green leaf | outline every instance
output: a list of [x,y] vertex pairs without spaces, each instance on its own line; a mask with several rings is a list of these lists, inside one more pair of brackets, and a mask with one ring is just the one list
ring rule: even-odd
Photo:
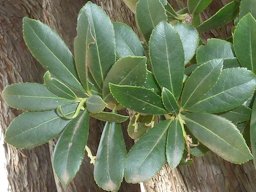
[[146,40],[149,40],[150,36],[152,31],[159,22],[163,21],[167,21],[167,18],[166,11],[163,4],[159,1],[161,0],[139,0],[136,7],[136,12],[135,14],[136,22],[140,30],[144,36]]
[[199,101],[187,109],[191,111],[202,112],[219,113],[227,111],[235,108],[243,104],[253,93],[256,85],[255,76],[252,72],[247,70],[244,68],[229,68],[223,70],[217,82],[213,88],[207,93],[199,99]]
[[36,83],[16,83],[18,84],[13,84],[8,86],[3,90],[2,95],[3,98],[6,103],[11,107],[18,109],[29,111],[41,111],[54,109],[58,107],[60,105],[71,103],[75,102],[74,101],[63,98],[58,97],[49,91],[44,85]]
[[227,120],[221,117],[215,115],[204,113],[185,113],[185,119],[186,125],[190,132],[202,143],[211,150],[227,161],[238,164],[240,164],[248,161],[253,158],[246,143],[241,134],[234,124]]
[[242,66],[247,68],[255,73],[256,71],[256,25],[256,21],[251,14],[248,14],[242,18],[237,25],[236,29],[234,33],[234,49],[237,57],[241,65]]
[[183,47],[185,60],[184,64],[187,64],[193,57],[195,53],[199,43],[199,35],[196,29],[190,25],[182,23],[179,23],[174,26],[175,29],[178,33],[180,37]]
[[72,100],[75,100],[77,97],[73,91],[67,86],[64,83],[53,77],[51,75],[49,71],[47,71],[44,76],[44,83],[48,90],[53,93],[59,97],[61,97]]
[[179,106],[177,102],[177,101],[174,96],[168,89],[164,88],[162,90],[162,100],[165,107],[167,111],[171,113],[178,114],[179,112]]
[[202,96],[210,90],[216,83],[221,73],[221,72],[223,65],[223,60],[219,59],[215,59],[207,62],[206,63],[201,65],[195,69],[186,81],[184,87],[181,99],[183,108],[189,107],[190,106],[198,102]]
[[43,67],[50,71],[51,74],[55,77],[69,86],[76,93],[80,96],[84,96],[84,90],[77,78],[77,76],[75,68],[72,54],[66,45],[60,37],[50,28],[44,24],[39,21],[35,20],[25,17],[23,20],[23,34],[25,42],[27,46],[32,54],[39,62]]
[[190,13],[194,15],[201,13],[204,9],[205,9],[211,4],[212,0],[188,0],[188,8]]
[[253,105],[252,110],[250,124],[250,141],[252,153],[254,158],[253,159],[254,166],[256,167],[256,101],[255,99]]
[[241,0],[240,5],[240,9],[239,7],[240,12],[239,15],[239,19],[240,19],[244,16],[249,13],[251,13],[254,18],[256,18],[256,1],[254,0]]
[[122,105],[127,108],[129,108],[135,111],[146,114],[163,114],[167,113],[165,110],[163,105],[161,101],[161,97],[154,93],[152,90],[141,87],[130,86],[110,84],[110,89],[112,94],[117,101]]
[[144,54],[144,49],[140,41],[140,40],[136,34],[132,29],[132,28],[125,24],[121,23],[114,23],[115,37],[116,43],[116,47],[117,57],[119,58],[129,56],[143,56]]
[[90,116],[96,119],[103,121],[114,122],[118,123],[122,123],[126,121],[129,117],[127,116],[121,115],[116,113],[110,112],[101,112],[99,113],[94,114],[92,113],[91,112]]
[[77,35],[74,40],[74,53],[76,68],[80,81],[87,92],[89,90],[89,86],[88,81],[89,77],[88,76],[88,69],[87,65],[88,53],[89,44],[93,41],[90,29],[89,21],[86,12],[86,6],[84,6],[80,11],[77,20],[77,26],[76,31],[77,29]]
[[241,123],[247,121],[251,120],[250,119],[251,114],[252,110],[248,107],[241,105],[243,106],[239,106],[239,107],[225,113],[219,115],[231,121],[232,123],[236,124]]
[[54,150],[52,164],[53,164],[53,168],[56,174],[63,185],[67,186],[74,178],[79,169],[84,157],[84,150],[87,142],[89,131],[89,116],[86,110],[77,117],[69,122],[58,140]]
[[147,75],[146,80],[144,86],[146,88],[151,89],[156,93],[160,95],[161,94],[161,90],[155,79],[154,75],[152,74],[153,73],[147,70]]
[[166,141],[167,131],[170,125],[171,121],[167,120],[159,123],[140,138],[131,149],[128,154],[126,159],[125,170],[125,180],[129,183],[137,183],[145,181],[149,179],[155,175],[162,167],[166,161],[165,153],[165,149]]
[[123,1],[133,13],[135,13],[136,7],[136,5],[138,0],[123,0]]
[[101,97],[97,95],[91,95],[93,96],[89,96],[86,100],[86,109],[91,113],[98,113],[102,112],[105,108],[107,104],[103,101]]
[[239,3],[235,1],[231,1],[231,2],[227,4],[223,7],[211,17],[198,26],[198,28],[197,28],[199,32],[203,32],[216,28],[220,27],[234,20],[238,14],[239,7]]
[[96,160],[94,168],[94,178],[98,186],[107,191],[118,191],[119,188],[123,179],[124,173],[124,165],[126,153],[126,149],[120,124],[106,122],[101,138],[99,146],[97,151]]
[[182,89],[183,77],[185,68],[184,65],[184,53],[182,43],[179,35],[171,25],[166,22],[161,22],[153,31],[150,39],[149,44],[150,57],[152,65],[153,73],[157,81],[161,87],[165,87],[173,93],[176,98],[178,98],[180,94]]
[[207,45],[201,45],[197,50],[196,59],[198,64],[201,64],[209,61],[215,59],[225,59],[223,60],[229,59],[233,59],[235,58],[232,50],[232,45],[230,42],[220,39],[215,39],[214,38],[207,40]]
[[116,63],[115,63],[108,73],[103,85],[103,92],[104,100],[107,102],[116,102],[113,98],[110,93],[109,87],[109,83],[112,83],[120,85],[130,85],[139,86],[144,84],[146,80],[146,57],[130,56],[119,59]]
[[168,21],[177,19],[178,17],[178,15],[172,6],[168,1],[167,4],[165,6],[166,12],[168,19]]
[[[32,148],[46,143],[50,140],[57,136],[64,128],[69,122],[69,120],[65,120],[58,116],[55,111],[46,111],[42,112],[27,112],[20,115],[13,120],[9,126],[6,133],[5,137],[5,141],[10,144],[18,148]],[[63,108],[64,112],[68,114],[72,114],[75,110],[76,105],[69,105]]]
[[183,152],[185,148],[184,141],[183,132],[182,127],[179,121],[180,120],[175,119],[169,126],[168,130],[166,146],[166,153],[167,161],[171,168],[176,168],[179,164],[183,156]]
[[115,63],[115,42],[114,29],[110,19],[104,11],[98,6],[94,4],[89,1],[86,4],[84,9],[88,18],[89,23],[92,37],[95,41],[89,45],[88,65],[92,76],[98,87],[98,88],[102,88],[103,84],[103,81],[112,65]]

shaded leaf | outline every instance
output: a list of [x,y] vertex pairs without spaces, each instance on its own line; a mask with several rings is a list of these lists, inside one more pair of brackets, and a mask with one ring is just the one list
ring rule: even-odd
[[171,168],[176,168],[179,164],[183,156],[183,152],[185,148],[184,141],[183,132],[182,127],[179,121],[180,120],[175,119],[169,126],[168,130],[166,146],[166,153],[167,161]]
[[247,121],[251,120],[250,119],[251,114],[252,110],[248,107],[241,105],[243,106],[239,106],[239,107],[225,113],[219,115],[231,121],[232,123],[236,124],[241,123]]
[[86,100],[86,109],[91,113],[98,113],[102,112],[105,108],[107,104],[103,101],[101,97],[97,95],[91,95],[93,96],[89,96]]
[[179,106],[177,102],[177,101],[174,96],[168,89],[164,88],[162,90],[162,100],[165,107],[167,111],[171,113],[178,114],[179,112]]
[[130,117],[122,115],[116,113],[110,112],[99,112],[101,113],[90,114],[90,116],[96,119],[103,121],[114,122],[118,123],[122,123],[126,121]]
[[236,29],[234,33],[234,49],[237,57],[241,65],[242,66],[247,68],[255,73],[256,71],[256,25],[256,21],[251,14],[248,14],[242,18],[237,25]]
[[188,8],[190,13],[194,15],[201,13],[204,9],[205,9],[211,4],[212,0],[189,0],[188,3]]
[[163,105],[161,101],[161,97],[154,93],[152,90],[141,87],[130,86],[110,84],[110,88],[111,92],[114,97],[119,103],[125,107],[141,113],[150,114],[165,114],[166,112]]
[[77,78],[75,67],[72,54],[66,45],[63,41],[51,28],[44,24],[39,21],[35,20],[25,17],[23,20],[23,34],[25,42],[33,56],[36,58],[43,67],[50,71],[51,74],[61,81],[67,84],[76,93],[80,96],[84,96],[84,90]]
[[161,0],[139,0],[136,7],[136,12],[135,14],[136,22],[140,30],[144,36],[146,40],[149,40],[150,36],[152,31],[159,22],[163,21],[167,21],[167,17],[166,12],[164,6],[160,1]]
[[161,90],[155,79],[154,75],[152,74],[153,73],[147,70],[147,75],[146,80],[144,86],[146,88],[151,89],[156,93],[160,95],[161,94]]
[[134,31],[133,32],[132,28],[125,24],[121,23],[114,23],[115,37],[116,43],[116,47],[117,57],[119,58],[129,56],[143,56],[144,54],[144,49],[138,37]]
[[155,175],[162,167],[166,161],[165,153],[165,149],[166,141],[167,131],[170,125],[171,121],[167,120],[159,123],[140,138],[136,144],[132,147],[127,156],[125,166],[125,180],[129,183],[137,183],[145,181],[149,179]]
[[253,159],[254,166],[256,167],[256,101],[255,99],[253,105],[252,110],[250,124],[250,141],[252,153],[254,158]]
[[73,180],[79,169],[84,157],[84,150],[87,142],[89,131],[89,116],[87,111],[85,111],[76,118],[70,121],[65,128],[58,141],[56,145],[54,150],[52,164],[53,162],[53,168],[56,174],[63,185],[66,186]]
[[173,93],[176,98],[178,98],[180,94],[182,89],[183,77],[185,68],[184,65],[184,53],[182,43],[178,34],[172,26],[166,22],[161,22],[154,30],[150,39],[149,44],[150,57],[152,65],[153,73],[157,81],[161,87],[165,87]]
[[119,188],[123,179],[124,173],[124,164],[126,153],[126,149],[120,124],[106,122],[101,138],[99,146],[97,151],[96,160],[94,168],[94,178],[98,186],[102,188],[107,191],[118,191]]
[[199,101],[201,97],[211,89],[216,83],[221,73],[221,72],[223,65],[223,60],[219,59],[215,59],[207,62],[206,63],[201,65],[195,69],[186,81],[184,87],[181,99],[182,101],[182,106],[185,108],[190,106],[194,104]]
[[3,89],[2,96],[4,100],[9,106],[14,108],[19,109],[30,111],[41,111],[55,109],[60,105],[71,103],[75,102],[74,101],[59,97],[58,97],[49,91],[44,85],[36,83],[18,83],[7,86],[4,90]]
[[252,158],[250,151],[243,138],[241,134],[234,124],[227,120],[221,117],[215,115],[203,113],[185,113],[185,119],[186,125],[189,130],[197,139],[211,150],[224,159],[228,161],[233,163],[240,164],[246,162]]
[[241,0],[240,3],[239,11],[240,11],[239,15],[239,19],[240,19],[248,13],[251,13],[254,18],[256,18],[256,1],[254,0]]

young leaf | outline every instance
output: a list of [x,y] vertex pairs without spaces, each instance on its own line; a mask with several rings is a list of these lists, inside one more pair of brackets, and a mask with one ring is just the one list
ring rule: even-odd
[[84,90],[77,78],[76,70],[75,70],[73,58],[72,54],[66,45],[59,36],[46,25],[39,21],[35,20],[25,17],[23,20],[23,34],[25,42],[33,56],[36,58],[43,67],[50,71],[52,75],[69,86],[76,93],[80,96],[84,96]]
[[232,50],[232,44],[229,42],[224,40],[211,38],[213,39],[211,39],[207,40],[207,44],[206,45],[202,45],[197,49],[196,58],[198,64],[201,64],[209,61],[215,59],[225,59],[223,60],[229,59],[233,59],[235,58]]
[[116,113],[110,112],[102,112],[98,113],[91,113],[90,116],[96,119],[103,121],[114,122],[118,123],[122,123],[126,121],[130,117],[122,115]]
[[256,101],[255,99],[253,105],[252,110],[250,124],[250,141],[252,153],[254,158],[253,159],[254,166],[256,167]]
[[77,35],[74,40],[74,53],[76,69],[81,83],[86,91],[90,90],[88,80],[89,79],[88,74],[87,60],[88,58],[88,50],[89,44],[94,41],[93,40],[90,29],[89,21],[86,12],[86,6],[84,6],[80,11],[77,20],[77,26],[76,31],[77,29]]
[[93,43],[89,45],[88,65],[93,78],[99,88],[102,88],[103,84],[103,81],[112,65],[115,63],[115,42],[114,29],[110,19],[104,11],[98,6],[90,2],[87,2],[84,9],[86,14],[88,18],[89,23],[92,37],[94,39]]
[[117,101],[122,105],[127,108],[129,108],[140,113],[149,114],[163,114],[167,113],[165,110],[163,105],[161,101],[161,97],[154,93],[152,90],[141,87],[130,86],[110,84],[110,89],[112,94]]
[[196,29],[190,25],[181,23],[179,23],[174,26],[175,29],[178,33],[180,37],[183,47],[185,60],[184,63],[185,64],[189,63],[189,62],[193,57],[195,53],[199,43],[199,35]]
[[240,19],[244,16],[249,13],[251,13],[254,18],[256,18],[256,1],[254,0],[241,0],[240,5],[239,11],[240,11],[239,15],[239,19]]
[[165,153],[165,149],[166,141],[167,131],[170,125],[171,121],[167,120],[159,123],[140,138],[136,144],[132,147],[127,156],[125,166],[125,180],[129,183],[137,183],[145,181],[149,179],[155,175],[162,167],[166,161]]
[[[9,126],[6,133],[5,137],[5,141],[10,144],[18,148],[32,148],[46,143],[50,140],[58,135],[64,128],[69,122],[69,120],[65,120],[58,116],[55,111],[46,111],[42,112],[27,112],[20,115],[13,120]],[[70,105],[62,109],[68,114],[72,114],[75,110],[76,105]]]
[[63,185],[66,186],[72,181],[76,174],[79,170],[81,164],[84,157],[84,150],[87,142],[89,130],[89,116],[87,111],[84,111],[77,117],[69,122],[58,140],[54,150],[52,163],[53,165],[53,169]]
[[135,15],[136,19],[136,22],[140,30],[144,36],[146,40],[149,40],[150,36],[152,31],[159,22],[163,21],[167,21],[167,18],[166,11],[163,4],[159,1],[161,0],[139,0],[136,7],[136,11]]
[[215,28],[220,27],[234,20],[236,17],[238,13],[239,7],[239,3],[235,1],[231,1],[231,2],[227,4],[223,7],[216,13],[211,17],[205,21],[197,27],[198,31],[201,32],[207,31]]
[[138,0],[123,0],[123,1],[133,13],[135,13],[136,7],[136,5]]
[[86,101],[86,109],[91,113],[98,113],[102,112],[105,108],[107,104],[103,101],[101,97],[97,95],[93,95],[89,97],[88,97]]
[[225,113],[219,115],[229,120],[233,123],[236,124],[241,123],[247,121],[251,120],[250,119],[251,114],[252,110],[250,108],[243,105],[241,106],[239,106],[239,107]]
[[179,112],[179,106],[177,102],[177,101],[174,96],[168,89],[164,88],[163,87],[162,94],[162,100],[164,105],[168,112],[176,114],[180,113]]
[[115,37],[116,43],[116,47],[117,57],[119,58],[129,56],[143,56],[144,54],[144,49],[138,37],[134,31],[133,32],[132,28],[125,24],[121,23],[114,23]]
[[234,49],[237,57],[241,65],[241,66],[246,67],[250,70],[252,70],[255,74],[256,72],[256,25],[256,21],[251,14],[248,14],[242,18],[237,25],[236,29],[234,33]]
[[172,122],[169,126],[168,130],[166,146],[166,153],[167,161],[171,168],[176,168],[179,164],[183,156],[184,146],[184,140],[182,127],[179,121],[177,119],[173,121]]
[[201,65],[195,69],[186,81],[184,87],[181,99],[183,108],[189,107],[199,101],[201,97],[211,89],[216,83],[221,73],[221,72],[223,65],[223,60],[219,59],[215,59],[215,60],[208,61],[208,62],[202,65]]
[[181,40],[179,35],[171,25],[166,22],[161,22],[153,31],[150,39],[149,44],[150,57],[152,65],[153,73],[157,81],[161,87],[165,87],[173,93],[176,98],[178,98],[180,94],[182,89],[183,77],[185,68],[184,65],[184,52]]
[[77,97],[73,91],[67,86],[64,83],[53,77],[51,75],[49,71],[47,71],[44,76],[44,83],[48,90],[53,93],[59,97],[66,98],[71,100],[75,100]]
[[217,154],[224,159],[233,163],[240,164],[246,162],[252,158],[250,151],[243,138],[242,135],[236,127],[236,126],[229,121],[221,117],[215,115],[204,113],[185,113],[185,119],[186,125],[190,132],[202,143],[211,150]]
[[123,179],[124,173],[124,164],[126,153],[126,149],[120,124],[106,122],[101,138],[99,146],[97,152],[95,165],[94,170],[94,178],[98,186],[107,191],[118,191],[119,188]]
[[131,85],[140,86],[144,84],[146,80],[146,57],[141,57],[130,56],[119,59],[116,63],[115,63],[108,73],[103,85],[103,92],[104,100],[107,102],[111,102],[109,101],[115,102],[115,101],[111,95],[109,89],[109,83],[114,83],[120,85]]
[[188,0],[188,8],[190,13],[194,15],[201,13],[204,9],[205,9],[211,4],[212,0]]
[[13,84],[8,86],[3,90],[2,95],[3,98],[7,104],[11,107],[18,109],[29,111],[43,111],[48,110],[55,109],[60,105],[71,103],[75,102],[74,101],[59,97],[58,97],[49,91],[44,85],[36,83],[16,83],[18,84]]
[[253,93],[256,85],[255,76],[252,72],[247,70],[244,68],[229,68],[223,70],[217,82],[213,88],[207,93],[202,97],[196,103],[190,107],[187,107],[188,110],[195,112],[202,112],[219,113],[227,111],[235,108],[243,104]]

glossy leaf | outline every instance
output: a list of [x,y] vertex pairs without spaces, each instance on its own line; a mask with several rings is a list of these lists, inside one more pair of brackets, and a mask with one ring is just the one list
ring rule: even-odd
[[141,113],[150,114],[165,114],[166,112],[163,105],[161,101],[161,97],[156,94],[151,90],[146,88],[140,87],[120,85],[110,84],[110,88],[111,92],[114,97],[121,105],[125,107]]
[[240,11],[239,14],[239,19],[240,19],[244,16],[249,13],[251,13],[254,18],[256,18],[256,1],[254,0],[241,0],[239,10]]
[[84,8],[89,22],[92,38],[95,39],[93,43],[89,45],[88,56],[88,65],[92,76],[99,89],[101,89],[103,85],[103,81],[112,65],[115,63],[115,44],[114,29],[110,19],[104,11],[98,6],[94,4],[89,1]]
[[253,93],[256,85],[255,76],[252,72],[247,70],[243,68],[229,68],[223,70],[220,76],[218,81],[212,89],[202,97],[201,97],[199,101],[187,109],[191,111],[201,112],[205,112],[218,113],[227,111],[235,108],[243,104]]
[[170,125],[171,121],[167,120],[159,123],[140,138],[136,144],[132,147],[128,154],[126,159],[125,170],[125,180],[129,183],[137,183],[145,181],[149,179],[155,175],[162,167],[166,161],[165,152],[166,138],[168,129]]
[[176,168],[179,164],[183,156],[183,152],[185,148],[184,141],[183,132],[182,127],[179,121],[177,119],[173,121],[172,122],[169,126],[168,130],[166,146],[166,153],[167,161],[171,168]]
[[153,73],[157,81],[161,87],[165,87],[173,93],[176,98],[178,98],[180,94],[182,89],[183,77],[185,68],[184,65],[184,53],[182,43],[180,38],[178,34],[172,26],[166,22],[161,22],[154,30],[150,39],[149,44],[150,57],[152,65]]
[[65,128],[63,132],[59,138],[54,150],[52,164],[53,162],[53,168],[57,176],[63,185],[66,186],[71,182],[79,170],[80,166],[82,163],[84,156],[84,150],[87,142],[89,131],[89,116],[87,111],[85,111],[76,118],[70,121]]
[[144,49],[138,37],[134,31],[133,32],[132,28],[125,24],[121,23],[114,23],[115,37],[116,43],[116,47],[117,57],[119,58],[129,56],[143,56],[144,54]]
[[71,100],[75,100],[77,97],[73,91],[67,86],[64,83],[53,77],[51,75],[49,71],[47,71],[44,76],[44,83],[48,90],[53,93],[59,97],[66,98]]
[[163,21],[167,21],[167,17],[166,12],[164,6],[160,1],[161,0],[139,0],[136,7],[136,12],[135,14],[136,22],[140,30],[144,36],[146,40],[149,40],[152,30],[156,27],[159,22]]
[[234,49],[237,57],[241,65],[242,66],[247,68],[255,73],[256,71],[256,25],[256,21],[251,14],[248,14],[242,18],[237,25],[236,29],[234,33]]
[[11,107],[18,109],[29,111],[41,111],[55,109],[60,105],[66,104],[74,102],[74,101],[59,97],[58,97],[49,91],[44,85],[36,83],[16,83],[18,84],[13,84],[8,86],[3,90],[2,95],[3,98],[6,103]]
[[141,57],[130,56],[119,59],[110,70],[105,80],[104,79],[103,91],[104,99],[106,102],[115,101],[111,95],[109,89],[109,83],[112,83],[120,85],[132,85],[139,86],[144,84],[146,80],[146,57]]
[[116,113],[110,112],[99,112],[101,113],[90,114],[90,116],[96,119],[103,121],[114,122],[118,123],[122,123],[126,121],[130,117],[122,115]]
[[211,38],[213,39],[211,39],[207,40],[207,44],[205,45],[201,45],[197,50],[196,59],[198,64],[201,64],[209,61],[215,59],[224,59],[222,60],[230,59],[234,59],[235,57],[232,50],[232,44],[229,42],[224,40]]
[[91,113],[98,113],[102,112],[105,108],[107,104],[103,101],[101,97],[97,95],[91,95],[93,96],[89,96],[86,100],[86,109]]
[[99,146],[97,151],[96,160],[94,168],[94,178],[98,186],[107,191],[118,191],[119,188],[123,179],[124,173],[124,165],[126,153],[126,149],[123,137],[121,125],[120,124],[112,123],[107,122],[105,125],[104,130],[102,134]]
[[256,100],[254,100],[252,110],[250,124],[250,141],[252,153],[254,158],[253,159],[254,166],[256,167]]
[[163,87],[162,94],[162,100],[165,107],[167,111],[171,113],[178,114],[179,112],[179,106],[177,102],[177,101],[174,96],[168,89],[164,88]]
[[77,25],[76,32],[77,30],[77,35],[74,40],[74,56],[75,60],[76,68],[80,81],[85,89],[87,92],[90,88],[89,87],[88,78],[89,80],[88,73],[88,69],[87,62],[86,62],[88,58],[88,52],[89,44],[94,41],[93,40],[90,29],[89,21],[87,15],[86,10],[86,6],[84,6],[80,11],[77,20]]
[[182,101],[182,106],[185,108],[190,106],[194,104],[199,101],[201,97],[211,89],[216,83],[221,73],[221,72],[223,65],[223,60],[219,59],[215,59],[207,62],[206,63],[201,65],[195,69],[186,81],[184,87],[181,99]]
[[188,3],[188,8],[190,13],[194,15],[201,13],[205,9],[211,4],[212,0],[189,0]]
[[211,17],[205,21],[197,27],[198,31],[201,32],[207,31],[215,28],[220,27],[234,20],[236,17],[238,13],[239,7],[239,3],[235,1],[231,1],[231,2],[227,4],[223,7]]
[[[61,118],[57,115],[55,111],[45,111],[43,112],[27,112],[20,115],[13,120],[9,126],[6,133],[5,137],[5,141],[10,144],[18,148],[32,148],[46,143],[50,140],[57,136],[64,128],[69,122],[69,120],[65,120]],[[70,105],[62,109],[68,114],[72,114],[75,110],[76,105]]]
[[196,29],[190,25],[181,23],[179,23],[174,26],[175,29],[178,33],[180,37],[183,47],[184,53],[184,57],[185,59],[184,64],[187,64],[193,57],[195,53],[199,43],[199,35]]
[[33,56],[36,58],[43,67],[50,71],[51,74],[61,81],[67,84],[74,91],[80,96],[84,96],[84,90],[77,78],[77,76],[75,68],[72,54],[66,45],[58,35],[50,28],[44,24],[39,21],[35,20],[25,17],[23,20],[23,34],[25,42]]
[[242,135],[236,127],[236,126],[229,121],[221,117],[215,115],[203,113],[185,113],[185,119],[186,125],[189,130],[197,139],[211,150],[224,159],[228,161],[233,163],[240,164],[248,161],[253,158],[249,149]]
[[221,114],[221,116],[229,120],[233,123],[236,124],[241,123],[247,121],[251,120],[250,119],[251,114],[252,110],[248,107],[241,105],[243,106],[239,106],[239,107],[225,113]]

